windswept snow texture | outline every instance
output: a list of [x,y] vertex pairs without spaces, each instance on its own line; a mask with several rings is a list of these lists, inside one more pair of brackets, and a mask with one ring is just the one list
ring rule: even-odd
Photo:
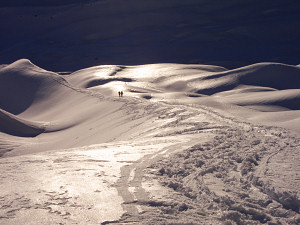
[[0,0],[0,63],[10,63],[21,58],[28,58],[41,67],[54,71],[74,71],[79,69],[101,64],[120,64],[133,65],[165,62],[180,63],[194,63],[220,65],[229,68],[234,68],[264,61],[281,62],[294,65],[299,64],[300,41],[300,2],[296,0],[203,0],[96,0]]
[[[300,166],[299,159],[300,141],[299,137],[300,111],[300,67],[276,63],[259,63],[231,70],[219,66],[175,64],[152,64],[136,66],[112,65],[97,66],[62,75],[39,68],[25,58],[0,68],[0,224],[204,224],[300,224]],[[117,96],[120,91],[124,93],[123,97]]]
[[239,116],[243,116],[251,120],[258,122],[286,127],[298,132],[300,131],[300,67],[276,63],[259,63],[248,66],[230,70],[217,66],[200,65],[166,64],[156,64],[137,66],[123,66],[109,65],[93,67],[77,71],[65,77],[70,83],[78,87],[84,88],[98,92],[108,96],[115,96],[118,90],[124,90],[127,96],[139,97],[153,101],[166,101],[170,103],[185,103],[211,106],[217,109],[224,110]]

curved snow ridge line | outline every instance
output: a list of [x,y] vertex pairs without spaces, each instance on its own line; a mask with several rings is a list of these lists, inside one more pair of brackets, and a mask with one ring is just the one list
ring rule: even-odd
[[[279,90],[255,92],[250,92],[245,95],[245,93],[241,94],[238,93],[227,96],[226,93],[219,93],[217,97],[218,97],[222,100],[220,101],[227,103],[240,106],[249,106],[262,105],[260,106],[271,105],[285,108],[287,109],[296,110],[300,109],[300,89],[288,89],[286,90]],[[225,94],[225,96],[222,95]]]
[[[95,96],[99,98],[103,96],[101,94],[89,91],[86,89],[79,88],[72,85],[62,76],[54,72],[48,71],[45,70],[33,64],[30,60],[26,59],[21,59],[7,66],[2,69],[2,72],[7,72],[12,74],[17,73],[16,78],[24,76],[25,77],[29,79],[34,79],[42,81],[48,79],[46,78],[50,78],[58,84],[59,84],[70,89],[79,93],[89,94],[91,96]],[[18,83],[18,80],[14,81]],[[30,71],[34,73],[27,72]]]
[[111,65],[112,66],[105,65],[107,66],[97,66],[80,70],[72,73],[67,76],[67,78],[68,82],[77,87],[84,88],[91,88],[108,84],[112,82],[125,82],[123,83],[135,81],[133,80],[135,79],[119,76],[116,75],[127,67],[123,66]]
[[257,63],[252,65],[251,65],[227,71],[223,72],[220,72],[206,76],[197,78],[191,81],[195,82],[201,80],[202,83],[198,83],[199,87],[203,87],[196,92],[198,93],[211,95],[219,92],[228,91],[237,87],[240,85],[246,85],[275,88],[279,90],[290,89],[298,89],[299,87],[300,78],[299,77],[300,71],[298,67],[284,64],[280,63]]
[[56,73],[51,73],[51,77],[53,80],[54,81],[61,85],[66,87],[78,93],[87,94],[90,96],[100,98],[102,99],[103,97],[104,96],[99,93],[96,93],[88,90],[88,89],[79,88],[72,85],[65,79],[63,77],[59,76],[58,77]]
[[92,87],[104,85],[111,82],[132,82],[133,80],[129,78],[109,78],[103,79],[104,78],[100,79],[96,79],[89,82],[88,82],[84,88],[92,88]]
[[[66,79],[76,86],[76,82],[82,85],[94,80],[112,78],[107,75],[113,71],[120,70],[115,78],[131,79],[130,83],[120,81],[94,87],[90,90],[103,94],[105,97],[117,95],[118,88],[124,90],[125,97],[135,97],[152,102],[159,101],[175,102],[180,104],[190,103],[201,105],[211,105],[211,103],[222,105],[226,105],[224,111],[233,109],[237,106],[237,113],[242,112],[244,117],[250,120],[267,124],[275,124],[298,132],[299,129],[292,120],[297,120],[298,116],[297,110],[300,105],[299,79],[300,75],[299,67],[278,63],[259,63],[231,70],[220,69],[210,66],[196,65],[170,64],[155,64],[135,66],[124,66],[120,69],[119,66],[103,66],[87,68],[77,74],[68,76]],[[215,105],[217,109],[219,105]]]
[[[132,87],[136,86],[139,87],[139,82],[146,83],[160,89],[164,89],[166,93],[170,91],[187,92],[192,92],[200,94],[211,95],[232,90],[241,85],[248,85],[262,87],[267,87],[280,90],[289,89],[299,89],[299,77],[300,71],[298,67],[279,63],[259,63],[231,70],[221,71],[221,72],[217,70],[209,72],[196,69],[198,68],[189,68],[184,65],[172,65],[164,64],[137,66],[132,68],[126,67],[120,71],[120,75],[119,78],[130,79]],[[92,67],[83,73],[81,78],[73,78],[72,75],[68,79],[80,79],[85,83],[93,80],[97,81],[100,77],[93,75],[97,73],[97,67]],[[201,64],[197,66],[201,69]],[[165,70],[170,67],[170,71]],[[101,73],[100,68],[98,73]]]
[[35,137],[45,131],[47,126],[43,123],[32,122],[21,119],[14,115],[1,109],[0,110],[0,125],[1,123],[0,132],[1,132],[12,135],[22,137]]
[[[57,97],[58,93],[67,91],[59,87],[68,88],[67,90],[71,90],[75,91],[79,93],[87,93],[87,91],[74,87],[67,82],[64,77],[52,72],[47,71],[40,68],[34,65],[28,60],[23,59],[15,62],[7,66],[0,70],[1,104],[1,108],[12,113],[16,115],[20,114],[28,110],[38,104],[49,101],[51,105],[52,104],[50,101]],[[35,110],[40,112],[44,110],[45,106],[44,105],[43,109]],[[96,97],[100,98],[100,94]]]

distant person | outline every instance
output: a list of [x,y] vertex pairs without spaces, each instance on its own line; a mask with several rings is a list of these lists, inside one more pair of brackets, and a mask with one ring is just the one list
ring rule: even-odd
[[121,96],[121,92],[119,90],[118,94],[120,98]]
[[123,91],[120,92],[121,97],[123,97]]

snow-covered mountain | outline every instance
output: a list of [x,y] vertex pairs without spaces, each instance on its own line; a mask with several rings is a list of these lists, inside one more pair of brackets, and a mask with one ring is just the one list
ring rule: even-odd
[[2,0],[0,4],[0,202],[0,224],[247,224],[300,224],[300,165],[299,160],[300,138],[300,125],[299,0],[231,0],[227,1],[215,0],[71,0],[67,1],[49,0]]
[[[241,223],[250,224],[277,223],[298,224],[299,220],[299,127],[300,67],[277,63],[259,63],[231,70],[219,66],[176,64],[165,63],[134,66],[104,65],[88,68],[62,75],[39,68],[25,58],[0,68],[0,166],[1,170],[0,199],[0,224],[50,224],[74,224],[81,223],[92,224],[123,223],[140,224],[208,224]],[[118,97],[118,91],[123,91],[124,97]]]

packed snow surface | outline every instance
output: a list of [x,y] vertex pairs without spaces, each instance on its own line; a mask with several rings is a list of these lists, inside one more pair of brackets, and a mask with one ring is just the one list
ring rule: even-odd
[[[224,224],[299,224],[300,190],[299,132],[300,116],[300,67],[277,63],[259,63],[231,70],[218,66],[191,64],[150,64],[133,66],[115,65],[103,65],[87,68],[63,75],[39,68],[25,58],[0,67],[0,165],[1,170],[0,197],[0,224]],[[117,96],[120,91],[124,93],[123,97]]]

